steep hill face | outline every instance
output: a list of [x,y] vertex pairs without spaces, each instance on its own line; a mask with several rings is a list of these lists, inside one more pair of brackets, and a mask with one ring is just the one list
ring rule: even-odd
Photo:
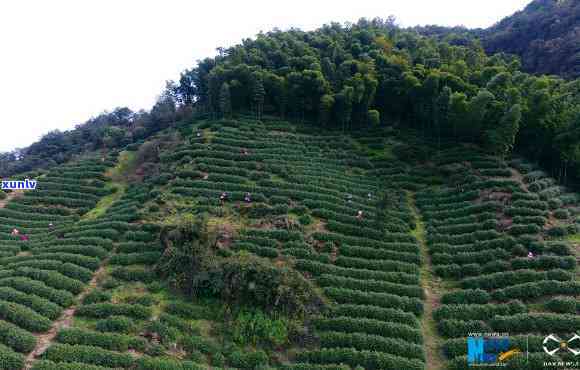
[[524,70],[531,73],[559,75],[568,78],[576,78],[580,76],[580,2],[576,0],[535,0],[527,6],[524,10],[504,19],[494,26],[484,31],[483,36],[483,44],[489,53],[504,52],[515,54],[521,57]]
[[[37,191],[7,197],[0,208],[0,358],[0,369],[222,369],[348,370],[467,369],[466,338],[470,332],[510,332],[510,349],[529,350],[529,355],[509,358],[509,368],[534,369],[555,358],[543,353],[543,337],[554,333],[565,339],[580,323],[576,298],[580,291],[577,269],[580,198],[522,159],[507,162],[486,154],[477,147],[427,139],[411,131],[377,128],[341,133],[275,120],[231,119],[223,120],[197,120],[160,133],[147,142],[101,158],[90,157],[42,172]],[[323,298],[296,317],[288,313],[289,298],[308,294],[304,284],[287,284],[295,272]],[[205,228],[187,240],[189,220],[206,220]],[[9,234],[15,227],[31,238],[27,242]],[[274,300],[264,300],[270,291],[279,294]],[[211,251],[209,261],[195,259]],[[169,272],[161,267],[175,259]],[[184,239],[186,249],[175,248]],[[267,290],[272,278],[276,289]]]

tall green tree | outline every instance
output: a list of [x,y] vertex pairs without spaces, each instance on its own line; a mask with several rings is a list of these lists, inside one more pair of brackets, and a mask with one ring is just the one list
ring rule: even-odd
[[230,87],[228,83],[224,82],[221,87],[220,90],[219,100],[220,104],[220,111],[223,117],[230,117],[232,112],[232,108],[231,97]]
[[256,115],[256,119],[261,120],[264,104],[266,91],[265,90],[262,75],[256,71],[252,76],[251,94],[252,104],[253,102],[254,111]]
[[497,128],[486,131],[486,145],[490,152],[502,158],[504,158],[513,148],[517,133],[518,133],[522,114],[520,105],[516,104],[507,111],[502,118]]
[[442,133],[442,131],[450,127],[449,123],[450,115],[450,110],[452,91],[447,85],[442,90],[437,99],[434,112],[435,116],[433,120],[438,141],[439,146]]
[[332,117],[332,113],[335,102],[334,96],[326,94],[321,97],[320,104],[319,121],[321,126],[328,126],[330,123]]

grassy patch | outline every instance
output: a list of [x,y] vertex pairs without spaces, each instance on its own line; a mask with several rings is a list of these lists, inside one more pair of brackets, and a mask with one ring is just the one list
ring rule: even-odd
[[83,216],[82,219],[87,220],[93,220],[104,215],[108,208],[110,208],[114,202],[121,198],[126,191],[127,185],[123,183],[107,183],[104,188],[111,189],[116,189],[111,194],[104,197],[100,200],[94,208]]
[[111,179],[116,182],[123,182],[127,180],[128,175],[134,168],[136,156],[137,152],[133,151],[124,151],[119,154],[118,162],[116,166],[107,171],[105,175]]

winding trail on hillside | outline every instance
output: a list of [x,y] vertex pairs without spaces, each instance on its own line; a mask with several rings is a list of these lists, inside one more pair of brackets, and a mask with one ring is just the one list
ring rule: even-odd
[[[52,323],[51,327],[47,332],[34,334],[37,340],[35,348],[26,356],[24,369],[28,370],[32,369],[34,362],[39,359],[42,355],[53,343],[60,330],[71,326],[73,319],[78,308],[82,303],[83,299],[92,291],[96,288],[101,278],[106,272],[106,268],[109,263],[110,259],[117,251],[116,243],[113,246],[107,257],[103,259],[99,267],[93,274],[92,278],[85,288],[76,298],[76,302],[64,310],[59,318]],[[116,192],[102,198],[94,209],[85,214],[85,218],[90,215],[89,219],[96,219],[100,215],[104,214],[111,205],[124,194],[126,187],[121,182],[112,181],[111,186],[117,188]]]
[[24,191],[20,190],[15,190],[10,193],[7,193],[7,197],[4,199],[0,200],[0,208],[4,208],[8,202],[22,195]]
[[99,269],[94,273],[93,277],[83,292],[80,293],[77,297],[77,304],[71,306],[64,310],[59,318],[53,322],[51,327],[47,332],[43,333],[35,334],[37,341],[36,345],[33,351],[28,354],[25,360],[25,365],[24,369],[29,370],[32,368],[34,361],[38,359],[51,345],[60,330],[71,326],[73,318],[79,305],[87,294],[88,294],[96,287],[100,277],[105,273],[105,267],[108,263],[109,258],[106,258]]
[[439,335],[437,331],[437,326],[433,316],[433,312],[440,304],[440,300],[443,288],[441,283],[441,279],[434,274],[430,255],[427,247],[425,227],[420,212],[415,203],[415,195],[412,191],[407,191],[407,200],[414,218],[416,226],[412,233],[419,243],[421,260],[420,280],[424,293],[424,311],[421,320],[421,327],[424,341],[426,369],[433,370],[442,370],[446,368],[446,361],[442,352],[443,339]]

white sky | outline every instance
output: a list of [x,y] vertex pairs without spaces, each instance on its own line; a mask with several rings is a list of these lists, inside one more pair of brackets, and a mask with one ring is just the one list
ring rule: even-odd
[[277,27],[283,30],[292,27],[311,30],[331,21],[343,22],[378,16],[385,18],[391,14],[396,15],[399,25],[410,26],[419,24],[462,25],[469,27],[486,27],[524,7],[531,0],[386,0],[324,1],[308,0],[265,1],[249,0],[242,1],[130,0],[15,0],[0,2],[0,151],[27,146],[49,131],[55,129],[67,130],[105,110],[120,106],[127,106],[134,110],[149,109],[169,79],[178,79],[181,70],[192,67],[197,59],[215,55],[216,46],[228,47],[256,34]]

